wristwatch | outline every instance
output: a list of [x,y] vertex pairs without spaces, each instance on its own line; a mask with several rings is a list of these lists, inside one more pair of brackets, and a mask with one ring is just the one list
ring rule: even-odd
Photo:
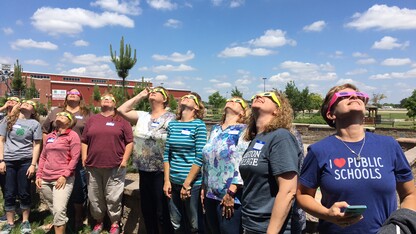
[[236,194],[234,193],[236,192],[234,192],[229,189],[227,190],[227,194],[231,196],[233,198],[234,198]]

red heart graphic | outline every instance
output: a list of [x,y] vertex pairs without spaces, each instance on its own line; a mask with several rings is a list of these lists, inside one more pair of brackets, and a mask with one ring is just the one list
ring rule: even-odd
[[334,163],[338,168],[341,168],[345,165],[346,161],[344,158],[338,158],[340,159],[336,159],[335,158]]

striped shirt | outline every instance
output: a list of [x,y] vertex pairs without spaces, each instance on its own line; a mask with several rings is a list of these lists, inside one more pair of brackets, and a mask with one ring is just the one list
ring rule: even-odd
[[[170,121],[167,129],[168,133],[165,147],[164,156],[164,162],[169,162],[170,166],[170,180],[172,183],[182,185],[190,171],[193,164],[201,167],[203,162],[202,149],[206,143],[207,139],[207,132],[205,123],[199,119],[187,122],[180,122],[176,120]],[[201,185],[202,177],[200,172],[193,182],[193,185]]]

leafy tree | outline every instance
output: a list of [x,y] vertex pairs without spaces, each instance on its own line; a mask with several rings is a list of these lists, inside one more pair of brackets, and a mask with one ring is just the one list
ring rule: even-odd
[[13,94],[11,95],[16,95],[20,97],[23,97],[24,90],[26,89],[26,83],[24,79],[23,81],[22,74],[22,67],[19,63],[19,60],[16,60],[16,64],[14,64],[14,76],[11,83],[12,92]]
[[316,93],[310,93],[309,97],[308,98],[310,102],[307,108],[310,113],[313,110],[318,110],[320,107],[323,101],[323,99],[321,95]]
[[39,97],[39,93],[37,89],[36,88],[35,82],[32,78],[30,81],[30,85],[28,89],[26,89],[25,98],[26,99],[32,99],[36,97]]
[[134,49],[134,56],[132,59],[131,52],[132,50],[130,44],[128,44],[124,45],[124,37],[122,37],[120,43],[120,53],[118,57],[117,56],[117,52],[112,50],[112,46],[110,43],[110,48],[111,60],[114,64],[118,75],[122,80],[122,93],[125,95],[119,100],[124,101],[126,96],[125,87],[125,80],[126,78],[129,74],[129,70],[134,66],[137,61],[136,56],[136,49]]
[[301,96],[300,92],[296,86],[294,81],[289,81],[291,82],[288,82],[285,88],[285,90],[284,92],[289,100],[290,103],[294,111],[295,116],[297,114],[295,113],[299,111],[303,108],[301,108],[303,100],[300,100],[300,96]]
[[383,99],[387,98],[388,97],[381,93],[376,93],[371,94],[374,96],[371,99],[372,104],[378,107],[381,107],[380,101]]
[[415,118],[416,116],[416,89],[415,89],[410,97],[406,98],[404,102],[402,99],[403,103],[403,106],[408,110],[407,115],[408,116],[411,118]]
[[299,100],[299,104],[298,102],[299,107],[299,111],[302,111],[304,116],[304,113],[307,108],[309,111],[309,106],[311,105],[311,101],[310,96],[309,89],[310,88],[306,87],[300,92]]
[[219,91],[218,91],[216,92],[215,92],[208,97],[209,101],[208,102],[209,105],[213,106],[213,108],[221,108],[225,105],[226,101],[226,98],[222,97],[219,93]]
[[231,89],[231,97],[239,97],[243,98],[243,93],[239,90],[238,89],[236,85],[235,87],[232,91]]
[[95,84],[94,87],[92,97],[93,95],[93,100],[96,101],[100,101],[101,95],[99,88],[97,84]]
[[169,94],[170,99],[169,104],[169,108],[170,106],[171,111],[175,111],[177,108],[178,104],[173,95],[171,94]]

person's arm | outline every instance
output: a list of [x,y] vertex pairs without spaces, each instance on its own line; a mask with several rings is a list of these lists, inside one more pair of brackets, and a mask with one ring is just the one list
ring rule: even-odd
[[31,164],[27,170],[26,175],[29,178],[33,176],[35,172],[37,162],[39,157],[41,145],[41,140],[36,140],[33,142],[32,159]]
[[170,169],[169,154],[170,150],[169,137],[169,132],[170,126],[169,124],[167,128],[168,132],[168,133],[164,151],[163,158],[164,176],[164,183],[163,190],[165,195],[169,198],[171,198],[171,190],[170,173]]
[[0,136],[0,161],[1,159],[0,168],[0,172],[1,174],[5,174],[6,170],[6,165],[4,161],[4,149],[5,137],[1,135]]
[[400,208],[405,208],[410,209],[416,211],[416,191],[415,187],[414,182],[413,180],[409,180],[411,181],[397,183],[397,184],[396,188],[400,199]]
[[135,125],[136,124],[138,120],[138,116],[135,110],[134,111],[134,106],[138,103],[148,97],[148,91],[149,90],[145,89],[138,94],[132,98],[128,100],[119,107],[117,109],[118,113],[122,116],[133,125]]
[[288,215],[293,203],[295,197],[297,186],[297,179],[298,177],[296,172],[286,172],[286,173],[276,176],[275,175],[275,179],[279,189],[275,199],[273,207],[269,225],[268,226],[267,233],[279,233]]
[[123,155],[122,161],[119,167],[121,168],[121,167],[125,168],[130,157],[133,150],[133,142],[128,143],[125,147],[125,151]]
[[85,168],[87,158],[88,146],[87,144],[83,143],[82,142],[81,149],[82,160],[82,164]]

